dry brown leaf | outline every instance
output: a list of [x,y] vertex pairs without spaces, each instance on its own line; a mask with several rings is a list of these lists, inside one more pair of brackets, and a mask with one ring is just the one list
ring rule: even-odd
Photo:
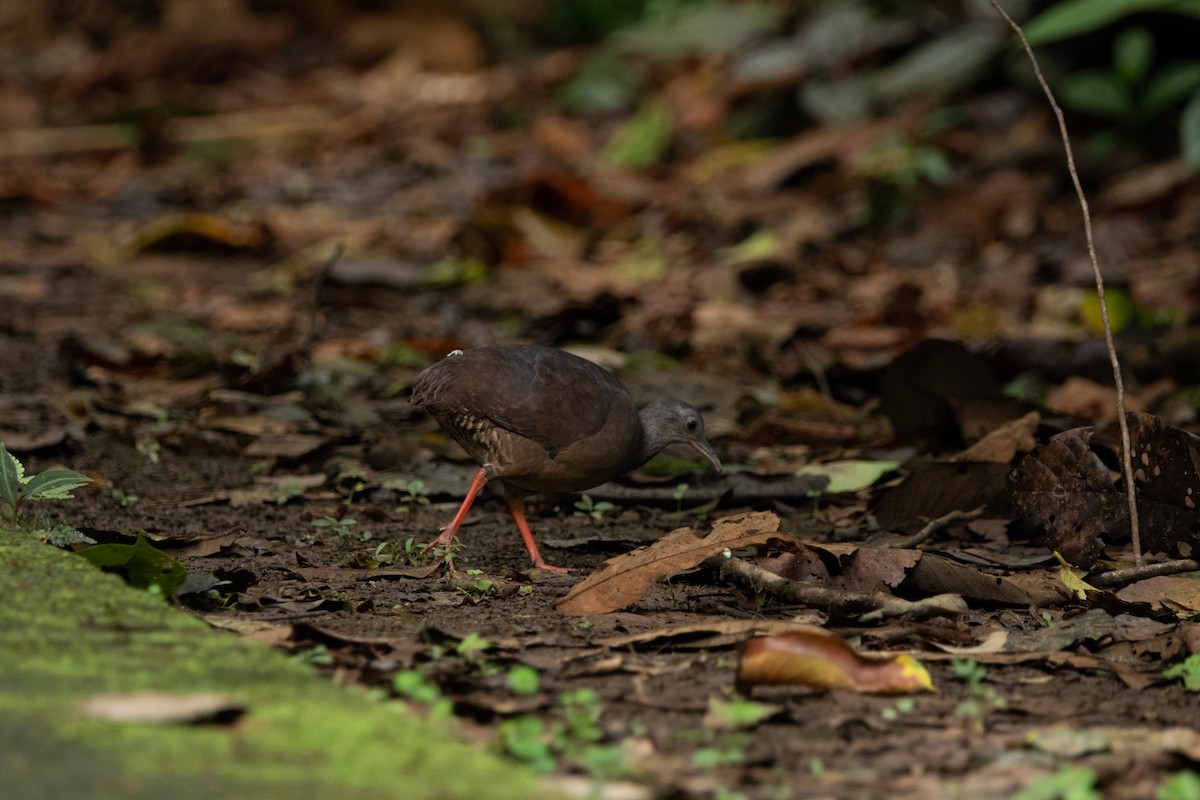
[[926,553],[911,571],[905,587],[923,594],[954,593],[973,600],[1004,605],[1025,606],[1052,606],[1061,604],[1070,596],[1055,571],[1043,571],[998,575],[983,571],[975,567],[957,563],[936,554]]
[[712,531],[705,538],[698,538],[690,528],[677,529],[651,545],[608,560],[601,568],[578,583],[557,605],[564,614],[578,615],[608,613],[625,607],[641,599],[650,585],[662,578],[690,568],[725,550],[765,543],[773,538],[780,538],[778,516],[770,512],[754,512],[725,518],[715,522]]
[[840,638],[820,629],[812,629],[756,638],[745,643],[737,677],[738,686],[743,691],[758,685],[797,685],[820,689],[849,691],[863,693],[899,694],[920,691],[936,691],[927,670],[913,658],[903,655],[880,658],[868,658],[859,654]]
[[1039,412],[1031,411],[1018,419],[1010,421],[989,433],[962,452],[952,456],[949,460],[955,462],[990,462],[1008,464],[1019,454],[1031,452],[1037,445],[1035,433],[1041,418]]
[[1158,576],[1134,583],[1116,592],[1117,597],[1123,601],[1135,603],[1142,602],[1147,603],[1156,608],[1166,606],[1174,610],[1182,617],[1192,617],[1200,608],[1200,581],[1194,577],[1172,576]]

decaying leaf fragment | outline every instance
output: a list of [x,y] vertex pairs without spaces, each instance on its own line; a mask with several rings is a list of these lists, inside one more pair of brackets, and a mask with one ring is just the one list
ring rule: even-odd
[[819,628],[808,631],[795,631],[750,639],[745,643],[737,676],[737,685],[743,692],[760,685],[796,685],[820,689],[883,694],[900,694],[921,691],[936,691],[928,672],[919,662],[907,655],[876,658],[862,656],[841,639]]
[[[1089,568],[1096,562],[1106,543],[1129,537],[1129,516],[1123,487],[1116,483],[1114,473],[1096,451],[1098,446],[1116,453],[1120,448],[1106,432],[1087,427],[1069,430],[1055,436],[1034,454],[1026,456],[1008,480],[1014,504],[1026,519],[1045,527],[1049,547],[1075,566]],[[1198,551],[1200,532],[1200,439],[1150,414],[1135,412],[1127,414],[1132,448],[1136,495],[1145,551],[1190,558]]]

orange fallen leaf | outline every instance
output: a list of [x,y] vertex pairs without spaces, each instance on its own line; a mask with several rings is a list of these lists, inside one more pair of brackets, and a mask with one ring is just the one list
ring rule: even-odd
[[758,685],[795,685],[830,690],[838,690],[865,693],[898,694],[920,691],[936,691],[927,670],[913,658],[903,655],[884,658],[862,656],[841,639],[821,629],[795,631],[750,639],[745,643],[737,676],[737,684],[743,691]]
[[578,615],[608,613],[625,607],[639,600],[653,583],[665,577],[695,566],[708,558],[725,550],[765,543],[772,538],[781,538],[778,516],[770,512],[755,512],[723,518],[715,522],[712,531],[701,539],[689,528],[677,529],[651,545],[608,560],[601,568],[578,583],[558,603],[559,610],[565,614]]

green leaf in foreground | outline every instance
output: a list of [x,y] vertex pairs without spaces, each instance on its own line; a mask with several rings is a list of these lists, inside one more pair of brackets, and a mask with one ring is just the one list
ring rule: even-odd
[[186,578],[186,569],[174,559],[151,546],[142,534],[134,544],[109,544],[99,545],[80,551],[79,555],[101,569],[121,574],[129,584],[137,588],[154,590],[166,597],[172,596],[183,584]]

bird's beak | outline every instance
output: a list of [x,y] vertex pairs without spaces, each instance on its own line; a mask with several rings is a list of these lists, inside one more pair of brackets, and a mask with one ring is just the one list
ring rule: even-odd
[[691,443],[696,450],[711,464],[718,473],[723,472],[723,468],[721,463],[715,452],[707,441],[699,440],[693,440]]

